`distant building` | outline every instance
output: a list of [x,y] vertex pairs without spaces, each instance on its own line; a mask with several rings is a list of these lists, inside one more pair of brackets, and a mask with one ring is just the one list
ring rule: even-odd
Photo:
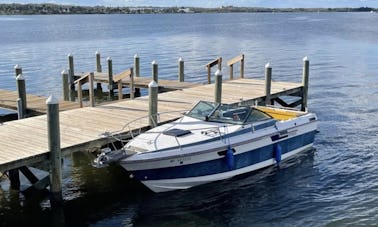
[[194,13],[194,11],[193,11],[189,8],[180,8],[178,11],[178,13]]

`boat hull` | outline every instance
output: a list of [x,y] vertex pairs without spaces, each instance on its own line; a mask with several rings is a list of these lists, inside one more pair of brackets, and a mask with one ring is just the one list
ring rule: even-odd
[[[262,169],[273,165],[277,163],[275,159],[273,158],[248,166],[242,168],[215,174],[208,175],[195,177],[181,178],[170,179],[150,180],[141,180],[142,183],[151,190],[157,193],[161,192],[165,192],[174,190],[187,189],[196,186],[204,184],[227,179],[240,175],[248,173]],[[303,151],[308,150],[312,148],[312,144],[307,145],[300,148],[287,153],[282,156],[282,160],[288,159],[293,156]]]

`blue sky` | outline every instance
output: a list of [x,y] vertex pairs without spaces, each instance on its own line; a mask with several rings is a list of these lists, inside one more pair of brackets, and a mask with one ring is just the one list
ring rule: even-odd
[[74,0],[65,0],[61,1],[55,0],[15,0],[17,1],[0,0],[0,3],[53,3],[62,4],[85,5],[92,6],[96,5],[111,6],[182,6],[214,7],[218,7],[227,5],[257,7],[276,7],[280,8],[301,7],[307,8],[316,7],[326,7],[324,8],[332,7],[371,7],[378,8],[378,0],[80,0],[82,1]]

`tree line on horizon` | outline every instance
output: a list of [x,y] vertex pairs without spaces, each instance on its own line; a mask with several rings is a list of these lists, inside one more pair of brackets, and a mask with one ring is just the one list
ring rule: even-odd
[[244,12],[268,12],[266,13],[273,12],[377,12],[378,9],[369,7],[351,8],[273,8],[251,7],[244,7],[224,6],[216,8],[185,7],[152,7],[148,6],[134,7],[117,7],[95,6],[79,6],[71,5],[49,4],[48,3],[42,4],[18,4],[14,3],[12,4],[0,4],[0,15],[22,15],[45,14],[143,14],[166,13],[221,13]]

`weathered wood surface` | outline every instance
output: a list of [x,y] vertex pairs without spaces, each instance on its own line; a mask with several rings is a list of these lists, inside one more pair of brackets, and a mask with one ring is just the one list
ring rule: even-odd
[[[168,91],[179,90],[187,88],[189,88],[200,85],[200,84],[188,82],[181,82],[173,80],[166,80],[159,78],[159,88]],[[130,73],[129,69],[118,74],[113,76],[113,80],[117,82],[120,78],[122,81],[123,86],[128,87],[130,86]],[[134,77],[134,87],[137,88],[148,88],[148,84],[151,82],[152,78],[150,77]],[[108,74],[109,73],[94,72],[94,78],[95,82],[102,83],[109,83]],[[76,77],[80,77],[86,75],[86,73],[81,73],[83,74],[76,74]]]
[[[34,95],[27,94],[26,96],[27,102],[27,109],[30,111],[38,113],[46,113],[46,97]],[[16,110],[17,108],[17,100],[18,96],[17,92],[13,91],[1,90],[0,88],[0,107],[5,108]],[[60,101],[59,103],[61,112],[63,110],[65,110],[74,109],[79,107],[79,104],[74,102],[66,101]]]
[[[104,132],[108,131],[112,132],[120,130],[117,134],[124,134],[130,129],[136,129],[148,126],[148,118],[137,122],[130,128],[121,129],[126,124],[148,114],[149,97],[144,96],[131,100],[126,100],[95,107],[88,107],[60,112],[61,148],[63,155],[78,151],[84,151],[88,149],[97,148],[108,143],[107,139],[100,136]],[[46,115],[45,115],[14,121],[6,122],[0,125],[0,172],[45,160],[48,156],[47,125]],[[189,110],[194,104],[200,100],[214,101],[214,84],[211,84],[158,94],[158,112]],[[222,102],[227,103],[239,103],[241,98],[245,101],[257,99],[263,100],[265,93],[263,80],[246,79],[238,79],[236,80],[224,81],[222,88]],[[302,88],[302,84],[281,82],[272,82],[271,93],[271,98],[277,97],[283,95],[298,94]],[[161,115],[161,121],[173,119],[179,115],[173,114],[171,115]],[[14,98],[10,97],[6,99],[14,100]]]

